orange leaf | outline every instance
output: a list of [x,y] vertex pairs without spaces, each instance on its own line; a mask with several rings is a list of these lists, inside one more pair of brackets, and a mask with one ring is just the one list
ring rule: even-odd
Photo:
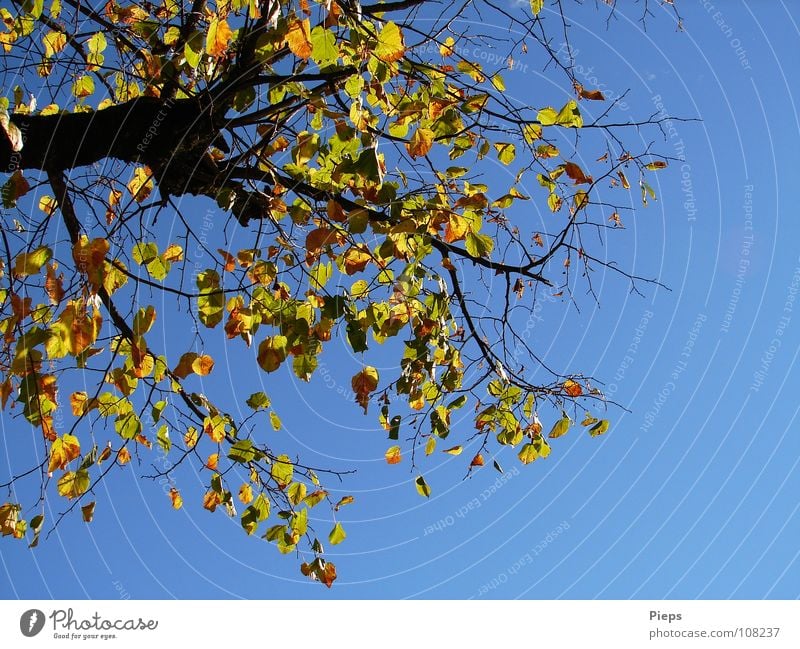
[[222,255],[225,260],[225,264],[224,268],[225,272],[231,272],[235,270],[236,264],[236,258],[232,255],[226,251],[222,249],[218,249],[218,252]]
[[415,132],[410,141],[406,143],[406,149],[413,159],[414,158],[425,156],[429,152],[432,147],[435,135],[432,130],[425,128],[418,128]]
[[568,395],[572,397],[579,397],[582,393],[582,389],[580,385],[574,381],[569,379],[564,382],[563,386]]
[[210,56],[217,57],[223,56],[226,52],[232,36],[232,31],[226,20],[221,20],[215,17],[211,21],[208,28],[206,43],[206,51]]
[[299,20],[295,19],[289,24],[289,28],[287,36],[287,43],[290,51],[298,57],[304,59],[308,59],[311,55],[313,48],[310,38],[310,21],[307,19]]
[[120,465],[124,465],[128,463],[131,459],[130,452],[125,448],[121,448],[117,454],[117,461]]
[[484,466],[484,459],[482,455],[483,454],[478,453],[472,460],[469,467]]
[[402,459],[400,447],[398,446],[392,446],[386,451],[385,456],[386,462],[389,464],[396,464],[400,463]]
[[192,361],[191,366],[192,370],[197,374],[204,377],[210,373],[214,366],[214,361],[212,357],[208,355],[200,355]]
[[218,466],[219,456],[217,452],[208,456],[207,461],[205,466],[215,472]]
[[360,372],[352,377],[351,385],[354,392],[356,401],[363,409],[366,414],[369,402],[369,395],[377,389],[379,378],[377,370],[373,367],[367,366]]

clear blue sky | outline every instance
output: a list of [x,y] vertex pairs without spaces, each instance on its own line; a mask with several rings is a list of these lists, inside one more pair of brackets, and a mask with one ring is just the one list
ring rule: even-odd
[[[463,462],[441,453],[426,469],[434,497],[424,501],[413,489],[407,463],[389,468],[382,459],[388,440],[348,399],[349,379],[356,362],[330,353],[310,391],[288,372],[268,377],[240,355],[221,361],[201,389],[224,395],[233,376],[247,394],[263,387],[277,403],[286,431],[306,459],[359,472],[341,485],[341,495],[354,494],[356,503],[340,511],[349,538],[329,553],[341,574],[332,592],[301,577],[296,559],[280,556],[272,545],[243,534],[236,519],[204,511],[195,496],[203,490],[194,471],[176,471],[174,478],[187,498],[183,510],[173,513],[160,485],[137,478],[133,467],[99,488],[96,521],[87,526],[74,515],[34,551],[5,539],[0,544],[0,596],[7,598],[286,598],[796,598],[800,593],[800,442],[796,388],[800,372],[800,272],[796,196],[800,134],[797,105],[800,9],[793,3],[730,1],[708,10],[710,3],[684,0],[679,5],[687,31],[678,33],[669,18],[648,21],[646,33],[637,22],[641,2],[606,28],[603,14],[588,6],[574,13],[578,77],[612,97],[628,91],[621,117],[641,117],[660,111],[704,121],[676,123],[674,134],[653,141],[657,151],[686,158],[658,174],[658,201],[623,218],[627,230],[610,238],[607,254],[642,276],[658,276],[671,290],[642,286],[644,297],[630,294],[619,275],[598,273],[600,307],[583,299],[580,314],[559,301],[545,303],[532,336],[535,346],[556,362],[605,379],[607,392],[631,411],[612,412],[613,428],[604,438],[592,439],[577,430],[559,442],[550,458],[523,468],[509,451],[498,458],[508,472],[504,483],[489,466],[462,482]],[[505,76],[509,94],[535,105],[565,97],[538,73],[533,59]],[[8,452],[26,453],[32,443],[18,422],[3,418],[0,479],[6,475]],[[174,345],[181,333],[165,327],[166,340]]]

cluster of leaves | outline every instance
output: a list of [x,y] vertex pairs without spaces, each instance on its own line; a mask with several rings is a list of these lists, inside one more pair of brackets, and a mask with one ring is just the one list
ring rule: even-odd
[[[244,225],[241,206],[258,198],[261,209],[249,248],[207,250],[216,262],[193,273],[183,250],[190,241],[204,247],[196,222],[169,198],[175,191],[160,158],[179,157],[189,149],[117,161],[118,171],[64,180],[65,169],[47,170],[52,194],[37,192],[36,208],[24,204],[36,183],[28,169],[13,169],[2,190],[4,208],[21,206],[15,228],[3,227],[6,251],[0,295],[0,399],[42,432],[46,450],[40,466],[11,480],[38,474],[73,506],[84,502],[108,472],[155,445],[177,466],[187,459],[208,475],[202,507],[238,516],[247,535],[258,531],[282,553],[303,552],[302,573],[330,586],[337,575],[309,521],[309,509],[326,502],[334,515],[327,542],[335,546],[347,536],[334,514],[353,497],[333,501],[318,477],[323,471],[275,450],[258,418],[241,420],[190,385],[213,372],[216,361],[197,344],[168,353],[150,345],[156,318],[178,317],[142,303],[145,288],[186,300],[200,330],[223,330],[226,339],[255,348],[258,366],[269,375],[289,367],[299,380],[311,381],[323,350],[340,332],[363,365],[350,379],[355,401],[366,413],[376,403],[380,424],[396,444],[385,451],[387,464],[402,464],[401,434],[410,450],[415,489],[426,498],[432,493],[413,452],[419,447],[429,456],[451,434],[459,440],[443,452],[457,457],[476,438],[480,446],[467,465],[471,473],[498,447],[512,447],[523,465],[550,455],[550,440],[566,435],[577,400],[605,401],[588,376],[549,371],[549,381],[533,383],[511,346],[523,349],[526,363],[536,356],[513,327],[513,303],[532,305],[539,291],[570,295],[577,279],[568,273],[572,259],[582,265],[584,281],[603,262],[586,251],[581,232],[622,225],[617,209],[593,197],[601,185],[630,190],[629,174],[638,174],[643,203],[655,197],[645,175],[666,166],[665,160],[628,152],[609,127],[585,119],[579,101],[605,101],[600,91],[582,88],[565,68],[574,96],[558,107],[522,108],[507,99],[502,75],[463,55],[470,36],[446,31],[468,6],[459,7],[439,28],[421,31],[412,20],[422,1],[356,8],[351,2],[220,0],[213,2],[107,3],[100,14],[75,0],[25,0],[15,13],[0,8],[7,61],[26,60],[12,94],[0,109],[1,134],[13,152],[24,152],[26,138],[14,116],[43,117],[100,111],[143,97],[169,105],[210,97],[216,132],[190,133],[185,140],[203,142],[195,168],[212,169],[202,186],[186,192],[208,195]],[[1,534],[38,539],[44,520],[42,499],[29,522],[22,518],[23,505],[9,501],[0,507]],[[588,128],[601,131],[605,149],[593,174],[567,154],[569,138]],[[514,47],[526,52],[528,41],[554,57],[542,34],[546,3],[534,0],[526,13],[509,19],[525,36]],[[476,299],[465,286],[479,286],[484,274],[502,277],[501,313],[474,313]],[[184,244],[160,242],[143,215],[169,209],[186,230]],[[366,359],[372,347],[399,340],[397,373],[383,377]],[[257,391],[245,404],[275,432],[283,427],[268,395]],[[523,205],[540,198],[551,214],[540,230],[514,222]],[[510,184],[496,178],[489,187],[474,170],[483,163],[518,167]],[[451,418],[469,403],[475,404],[472,430],[451,430]],[[103,377],[89,390],[71,390],[70,370]],[[587,412],[582,423],[593,437],[607,432],[610,423]],[[70,391],[71,425],[53,421],[64,390]],[[47,243],[59,213],[71,238],[68,242]],[[29,90],[43,92],[55,78],[50,104],[38,109]],[[538,413],[547,404],[558,414],[546,436]],[[158,149],[158,124],[146,124],[141,138]],[[81,224],[75,202],[101,217]],[[527,196],[523,185],[534,177],[545,193]],[[174,486],[169,494],[173,508],[181,509],[184,497]],[[82,505],[84,520],[91,521],[96,505]],[[87,21],[78,31],[73,25],[75,15]],[[421,56],[434,43],[439,56]]]

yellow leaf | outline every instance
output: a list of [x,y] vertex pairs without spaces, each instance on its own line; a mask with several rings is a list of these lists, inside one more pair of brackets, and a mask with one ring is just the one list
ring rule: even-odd
[[310,58],[313,48],[310,36],[310,21],[306,19],[301,20],[295,19],[289,25],[289,29],[287,35],[287,44],[291,52],[299,58],[306,59]]
[[127,187],[136,202],[140,203],[148,198],[154,186],[152,178],[152,171],[147,167],[135,167],[132,179],[128,183]]
[[461,454],[463,450],[462,446],[458,445],[447,449],[443,450],[443,452],[456,456]]
[[564,435],[568,430],[570,426],[571,421],[567,415],[563,414],[562,418],[555,423],[548,436],[549,438],[554,439],[558,438]]
[[77,438],[68,434],[66,434],[61,437],[56,439],[52,444],[48,469],[48,473],[52,473],[57,469],[64,469],[68,463],[80,456],[80,444]]
[[228,46],[232,36],[232,31],[226,20],[215,17],[211,21],[208,28],[206,43],[206,50],[207,54],[213,57],[221,57],[227,52]]
[[385,24],[378,35],[378,44],[374,51],[376,57],[385,62],[395,62],[399,60],[404,56],[406,49],[403,40],[403,36],[401,30],[395,23],[390,21]]
[[252,487],[248,484],[242,484],[239,490],[238,498],[243,504],[248,505],[253,499]]
[[172,504],[173,509],[177,510],[181,508],[183,503],[182,497],[180,493],[177,489],[173,487],[170,490],[169,494]]
[[117,454],[117,462],[121,465],[125,465],[130,461],[131,457],[130,452],[125,448],[121,448]]
[[66,45],[67,39],[64,33],[57,31],[50,31],[42,39],[45,49],[45,57],[48,58],[52,57],[53,55],[62,51]]
[[187,432],[184,436],[184,442],[188,448],[192,448],[197,444],[198,438],[198,431],[194,427],[190,427]]
[[203,507],[212,512],[214,512],[216,508],[221,502],[221,496],[215,491],[212,490],[207,492],[204,496],[203,501]]
[[205,466],[211,470],[216,471],[218,467],[219,453],[215,453],[208,456]]
[[422,476],[418,476],[415,481],[415,485],[417,490],[419,494],[427,498],[429,498],[431,494],[431,489]]

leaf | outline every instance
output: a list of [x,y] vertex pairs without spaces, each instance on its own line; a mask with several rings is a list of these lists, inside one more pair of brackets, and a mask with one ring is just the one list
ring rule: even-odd
[[418,476],[415,480],[415,485],[418,493],[424,497],[429,498],[431,494],[431,489],[422,476]]
[[447,449],[445,449],[441,452],[447,453],[451,455],[457,456],[461,454],[463,450],[463,446],[457,445]]
[[562,418],[557,421],[552,428],[548,436],[549,438],[554,439],[558,438],[566,434],[571,424],[571,419],[563,412]]
[[668,164],[666,161],[658,160],[647,164],[646,169],[653,171],[662,169],[667,168]]
[[336,38],[333,32],[318,25],[311,31],[310,38],[312,45],[312,50],[311,57],[321,68],[336,63],[339,55],[338,49],[336,43]]
[[313,46],[310,33],[310,21],[307,19],[299,20],[295,18],[289,24],[287,36],[287,44],[291,52],[297,57],[305,60],[311,57],[313,50]]
[[583,126],[583,121],[576,101],[570,99],[560,111],[556,112],[554,108],[550,107],[541,110],[537,115],[537,121],[543,126],[557,125],[568,128],[579,128]]
[[296,506],[303,502],[306,496],[307,490],[306,485],[300,482],[293,482],[287,490],[287,496],[290,503],[294,506]]
[[490,256],[494,247],[494,241],[490,236],[486,235],[476,234],[472,232],[469,232],[466,238],[465,243],[466,250],[471,256],[477,258]]
[[395,23],[390,21],[385,24],[378,35],[378,44],[374,51],[375,56],[384,62],[391,63],[398,61],[404,56],[406,50],[401,30]]
[[325,499],[329,492],[322,490],[317,490],[306,496],[302,501],[309,507],[314,507]]
[[0,534],[1,532],[3,537],[15,534],[20,509],[20,505],[16,505],[11,503],[3,503],[0,507]]
[[52,252],[50,247],[42,246],[30,252],[24,252],[19,254],[15,259],[13,269],[13,273],[15,277],[20,278],[38,274],[43,266],[49,261],[52,256]]
[[269,416],[271,425],[274,431],[279,432],[282,427],[282,423],[280,418],[273,410]]
[[252,488],[250,484],[245,483],[241,485],[238,494],[238,498],[243,504],[248,505],[252,502],[253,498]]
[[170,451],[172,444],[169,434],[168,426],[165,424],[158,428],[156,440],[160,448],[166,453]]
[[242,439],[234,443],[228,451],[228,458],[235,462],[242,464],[247,464],[262,456],[257,450],[250,439]]
[[[134,170],[131,180],[128,182],[127,187],[132,196],[135,201],[140,203],[148,198],[154,186],[151,170],[147,167],[143,167],[137,166]],[[147,263],[147,261],[139,261],[139,263]]]
[[[28,548],[34,548],[38,546],[39,538],[40,534],[43,524],[44,520],[44,516],[40,514],[35,516],[31,519],[29,524],[30,530],[34,532],[34,536]],[[0,526],[2,526],[2,521],[0,520]],[[2,520],[2,515],[0,515],[0,519]]]
[[11,209],[16,206],[16,201],[30,191],[30,185],[24,177],[21,171],[17,168],[11,175],[1,189],[3,207]]
[[23,146],[23,139],[21,130],[12,122],[6,110],[0,107],[0,128],[5,134],[11,146],[12,152],[18,152],[22,150]]
[[174,487],[170,489],[169,496],[170,497],[173,509],[177,510],[181,508],[183,504],[181,493]]
[[52,444],[48,469],[48,473],[52,474],[57,469],[64,469],[68,463],[80,456],[80,444],[77,438],[69,434],[66,434],[61,437],[57,438]]
[[402,459],[400,446],[395,445],[389,448],[385,453],[385,459],[388,464],[396,464],[400,463]]
[[214,471],[218,470],[219,454],[218,453],[214,453],[209,455],[204,466],[211,470]]
[[334,527],[329,534],[329,541],[331,545],[337,545],[343,541],[346,537],[346,533],[341,524],[337,522]]
[[214,366],[214,361],[212,357],[208,355],[200,355],[192,361],[191,367],[194,372],[195,373],[200,376],[207,376],[212,370]]
[[134,412],[129,412],[118,417],[115,421],[115,430],[123,439],[130,440],[135,438],[141,434],[142,428],[141,422],[138,417]]
[[430,455],[434,452],[437,442],[435,436],[431,436],[426,443],[425,452],[426,456]]
[[539,455],[533,443],[526,443],[521,449],[518,454],[518,457],[521,462],[526,465],[536,460],[539,456]]
[[339,500],[334,507],[334,511],[338,511],[343,506],[354,503],[354,496],[345,496]]
[[213,416],[206,416],[204,419],[203,429],[205,434],[209,436],[216,443],[221,443],[225,437],[225,419],[219,415],[215,415]]
[[483,454],[478,453],[472,460],[470,464],[470,467],[484,466],[484,459],[482,455]]
[[288,455],[283,454],[274,460],[270,472],[272,479],[276,482],[280,489],[285,489],[292,481],[294,467]]
[[610,424],[609,420],[603,419],[598,422],[593,426],[589,430],[589,434],[593,437],[602,435],[607,432]]
[[351,378],[351,385],[355,395],[355,400],[363,408],[365,413],[367,412],[369,403],[369,395],[377,389],[379,379],[378,372],[374,367],[368,366]]
[[530,0],[530,5],[533,16],[538,16],[542,9],[544,5],[544,0]]
[[94,514],[96,503],[97,502],[93,501],[81,507],[82,517],[84,522],[88,523],[92,522]]
[[427,128],[418,128],[415,132],[410,140],[405,146],[410,156],[415,159],[426,155],[432,147],[435,135],[433,131]]
[[497,153],[499,161],[505,165],[509,165],[514,161],[516,154],[514,145],[510,143],[494,143],[494,147]]
[[206,40],[206,53],[211,56],[216,58],[221,57],[226,54],[232,35],[232,31],[226,20],[215,17],[209,23]]
[[574,398],[579,397],[582,393],[582,389],[580,385],[576,382],[570,379],[568,379],[563,383],[563,387],[565,391],[569,396]]
[[77,498],[84,494],[88,489],[90,485],[90,478],[87,470],[79,470],[75,472],[71,471],[67,472],[58,480],[57,486],[58,494],[69,499]]
[[267,372],[275,372],[286,358],[288,354],[286,347],[288,341],[285,336],[277,335],[265,339],[259,346],[258,351],[257,362],[262,369]]
[[258,392],[253,394],[247,399],[246,404],[254,410],[258,410],[267,408],[271,405],[271,401],[269,397],[263,392]]
[[129,453],[128,449],[123,447],[118,451],[117,456],[117,461],[120,465],[124,465],[130,462],[131,458],[130,451]]
[[74,80],[72,87],[72,94],[78,98],[84,98],[92,95],[95,90],[95,86],[93,78],[89,75],[80,75]]

